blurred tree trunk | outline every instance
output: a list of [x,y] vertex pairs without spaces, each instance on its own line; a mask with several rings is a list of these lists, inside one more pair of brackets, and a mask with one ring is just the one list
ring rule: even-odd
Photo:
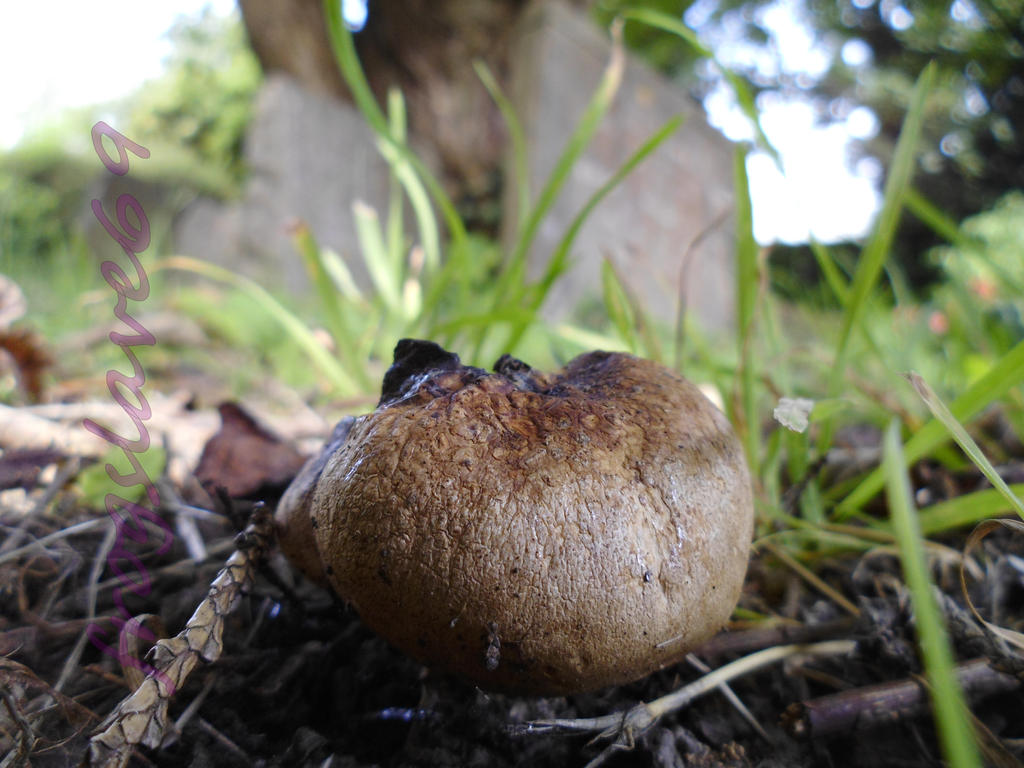
[[[527,5],[526,0],[370,0],[366,27],[356,35],[356,46],[371,86],[382,105],[388,88],[397,85],[405,96],[412,140],[431,165],[438,169],[456,200],[493,199],[497,189],[505,136],[500,114],[473,71],[471,62],[481,59],[504,87],[509,69],[508,57],[513,28]],[[321,0],[240,0],[241,13],[253,48],[266,73],[284,71],[311,90],[345,100],[350,98],[334,59],[323,20]]]
[[309,90],[325,95],[346,98],[347,92],[342,78],[337,68],[323,21],[321,0],[291,0],[287,3],[276,0],[239,0],[239,5],[250,43],[265,73],[283,72],[292,76]]

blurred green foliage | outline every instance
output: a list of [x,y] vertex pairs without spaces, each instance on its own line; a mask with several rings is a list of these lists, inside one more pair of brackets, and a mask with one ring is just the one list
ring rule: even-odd
[[972,356],[1004,353],[1024,338],[1024,235],[1020,226],[1024,216],[1024,192],[1017,190],[1007,194],[989,210],[964,220],[955,243],[934,249],[929,256],[946,277],[934,292],[934,301],[943,315],[942,323],[949,328],[947,344],[959,343],[966,347],[962,354]]
[[[836,35],[840,44],[830,71],[820,87],[827,95],[869,105],[883,123],[879,142],[867,148],[882,157],[897,128],[915,75],[930,61],[935,61],[939,72],[924,136],[929,147],[921,159],[921,170],[944,189],[935,190],[941,207],[956,218],[988,207],[1008,188],[1024,186],[1024,143],[1020,134],[1024,121],[1024,3],[1020,0],[955,0],[951,2],[912,2],[900,3],[813,0],[808,18],[822,34]],[[843,45],[867,46],[869,67],[844,63]]]
[[61,194],[50,184],[5,168],[0,171],[0,254],[43,254],[55,252],[66,240]]
[[[0,157],[0,273],[7,275],[22,287],[28,300],[30,313],[38,317],[45,331],[57,333],[80,326],[66,310],[79,299],[82,292],[100,282],[98,271],[90,259],[78,230],[77,219],[83,215],[85,194],[93,170],[82,157],[64,152],[48,133]],[[78,123],[82,115],[77,115],[70,122],[88,140],[89,128],[87,122]]]
[[[644,58],[655,68],[670,75],[683,76],[687,75],[694,62],[700,58],[690,46],[680,45],[678,37],[661,29],[642,24],[631,24],[624,30],[623,41],[627,47]],[[693,4],[693,0],[644,0],[638,3],[627,0],[602,0],[593,6],[593,15],[606,28],[623,11],[641,8],[657,11],[675,19],[681,19],[686,10]]]
[[[935,79],[927,107],[915,183],[954,222],[991,207],[1006,191],[1024,186],[1024,0],[801,0],[706,0],[701,4],[706,33],[757,52],[733,59],[741,72],[761,91],[816,102],[822,121],[843,120],[858,106],[866,106],[878,117],[879,133],[859,143],[858,154],[875,157],[888,169],[915,80],[928,63],[935,61]],[[788,5],[798,23],[810,28],[814,45],[830,57],[826,73],[818,77],[790,71],[779,65],[785,51],[767,10]],[[894,246],[896,259],[913,287],[920,288],[940,276],[923,255],[943,239],[927,223],[910,219],[904,222]]]
[[[239,191],[243,178],[242,141],[261,74],[237,13],[219,17],[207,9],[195,16],[182,16],[168,33],[173,47],[162,75],[144,84],[119,104],[102,106],[113,115],[103,118],[152,152],[149,161],[132,165],[132,178],[152,185],[159,207],[147,208],[154,234],[153,250],[158,250],[171,213],[200,192],[228,198]],[[91,186],[105,173],[94,155],[89,133],[101,110],[100,106],[68,112],[25,137],[17,146],[0,155],[0,271],[20,284],[28,297],[31,316],[48,336],[80,328],[88,290],[102,284],[96,253],[91,253],[82,238],[83,227],[92,220],[88,199],[97,193]]]
[[226,197],[237,193],[245,173],[242,155],[244,133],[251,114],[252,103],[262,77],[258,62],[248,45],[242,25],[236,15],[220,17],[208,7],[196,17],[181,16],[167,34],[174,46],[162,76],[146,84],[132,100],[127,134],[150,150],[154,159],[160,159],[164,165],[175,165],[204,192]]
[[[974,183],[960,194],[971,195],[971,210],[982,210],[1010,186],[1024,186],[1021,163],[1008,168],[992,161],[1000,156],[1021,158],[1024,148],[1019,137],[1024,109],[1024,25],[1024,2],[1013,0],[891,3],[811,0],[807,20],[824,36],[831,36],[836,54],[819,91],[833,98],[844,98],[870,106],[882,122],[882,138],[891,141],[899,125],[914,78],[932,60],[938,69],[925,136],[929,146],[922,158],[923,169],[932,174],[954,174]],[[863,65],[844,61],[844,45],[866,48],[867,58]],[[949,214],[959,212],[944,205]]]
[[994,302],[1003,302],[1024,308],[1024,229],[1024,190],[1014,190],[1001,198],[992,209],[966,219],[960,228],[961,236],[954,244],[938,248],[932,252],[931,256],[952,282],[970,287],[978,296]]

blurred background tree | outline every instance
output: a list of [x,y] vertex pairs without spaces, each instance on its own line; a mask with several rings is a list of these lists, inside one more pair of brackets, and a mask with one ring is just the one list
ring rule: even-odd
[[207,6],[198,16],[181,16],[167,34],[173,50],[165,62],[165,75],[145,85],[131,101],[129,123],[126,133],[150,150],[151,156],[162,163],[165,171],[176,167],[176,175],[190,179],[189,187],[222,197],[230,197],[239,190],[245,174],[242,152],[245,131],[250,117],[253,99],[262,78],[259,65],[236,18],[216,15]]
[[[744,68],[747,77],[762,93],[771,92],[813,100],[823,122],[843,119],[859,106],[868,107],[878,120],[877,135],[854,146],[856,155],[876,158],[887,169],[914,81],[929,61],[937,62],[936,88],[930,97],[916,186],[953,223],[992,207],[1006,191],[1024,187],[1024,4],[1020,0],[808,0],[790,4],[801,23],[810,27],[825,50],[831,51],[831,64],[817,81],[783,72],[775,74],[753,64]],[[779,3],[760,0],[699,0],[710,26],[770,51],[779,49],[778,30],[766,24],[766,9]],[[925,223],[906,216],[895,245],[896,256],[912,285],[925,285],[940,276],[924,253],[944,239]]]
[[[836,35],[840,39],[839,53],[819,90],[828,98],[851,100],[871,107],[882,123],[878,139],[864,148],[887,161],[901,121],[907,94],[917,74],[933,59],[938,65],[937,89],[926,129],[927,150],[921,160],[921,186],[938,206],[956,220],[992,206],[1007,189],[1024,187],[1024,25],[1024,3],[1019,0],[955,0],[951,2],[829,2],[813,0],[810,17],[824,34]],[[860,58],[871,66],[850,66]]]
[[91,198],[104,195],[97,185],[102,177],[89,138],[92,124],[103,118],[152,151],[150,161],[132,166],[132,181],[142,180],[160,205],[146,204],[158,239],[163,235],[168,217],[199,193],[227,199],[239,193],[245,174],[241,150],[252,104],[263,75],[236,15],[220,16],[207,8],[199,14],[181,16],[167,34],[172,46],[161,76],[147,81],[118,102],[68,110],[26,135],[17,145],[0,153],[0,273],[12,277],[24,290],[35,315],[49,328],[77,328],[76,313],[65,311],[83,301],[86,289],[101,282],[95,255],[83,240],[83,229],[94,221],[88,204]]
[[[1024,0],[806,0],[800,3],[783,0],[604,0],[590,5],[597,19],[606,24],[626,6],[652,7],[689,22],[704,40],[744,51],[727,62],[747,78],[756,93],[812,101],[822,122],[846,119],[857,107],[867,107],[877,120],[877,132],[854,149],[855,156],[877,159],[876,168],[887,168],[914,81],[929,60],[938,62],[937,87],[931,98],[916,187],[953,223],[991,207],[1006,190],[1024,187],[1024,17]],[[481,87],[461,63],[481,57],[502,79],[507,32],[528,6],[520,0],[471,4],[455,0],[428,2],[370,2],[365,27],[356,38],[360,54],[379,97],[390,83],[398,83],[408,95],[411,127],[438,158],[456,198],[472,199],[495,194],[504,138],[501,122]],[[302,0],[284,10],[268,0],[242,0],[240,4],[252,44],[266,70],[284,69],[313,87],[345,95],[322,35],[311,34],[308,27],[320,24],[318,0]],[[693,52],[670,35],[642,25],[628,25],[625,41],[655,66],[678,80],[699,100],[714,92],[720,75],[706,67],[695,73]],[[778,8],[786,9],[790,24],[805,24],[831,59],[821,76],[764,64],[781,55]],[[895,247],[897,260],[912,286],[925,287],[939,276],[924,253],[943,240],[933,227],[908,216]],[[458,116],[469,113],[479,116],[472,131]]]
[[[857,107],[866,107],[877,119],[878,131],[855,150],[880,169],[887,167],[913,80],[930,59],[938,62],[937,88],[930,101],[917,185],[952,225],[992,207],[1004,192],[1024,187],[1024,0],[598,0],[576,0],[605,24],[626,6],[643,5],[686,20],[721,56],[725,46],[742,50],[727,63],[744,74],[764,106],[775,96],[812,102],[822,122],[845,120]],[[135,138],[153,151],[153,161],[140,170],[189,194],[204,193],[223,198],[238,193],[245,174],[241,151],[251,106],[264,72],[285,71],[318,92],[347,97],[323,30],[320,0],[295,0],[285,5],[265,0],[239,0],[242,19],[207,12],[181,19],[168,34],[173,46],[163,74],[114,107],[105,104]],[[485,203],[500,195],[505,129],[501,117],[466,62],[481,57],[501,81],[507,72],[507,34],[529,4],[522,0],[473,3],[462,0],[373,0],[356,43],[372,84],[381,99],[389,83],[399,85],[407,96],[410,124],[419,151],[441,171],[470,224],[493,230],[493,222],[474,221],[473,210],[496,210]],[[12,259],[35,259],[69,241],[67,228],[88,177],[80,169],[82,153],[41,135],[0,157],[0,255],[7,271]],[[714,92],[719,77],[710,66],[693,67],[693,52],[675,38],[643,25],[629,24],[625,41],[701,101]],[[807,26],[830,58],[821,75],[763,65],[784,46],[776,23],[780,7],[791,23]],[[924,286],[941,276],[925,252],[942,240],[932,227],[908,216],[895,244],[896,258],[912,285]],[[805,248],[798,248],[789,263],[814,265]],[[88,135],[78,128],[49,134]]]

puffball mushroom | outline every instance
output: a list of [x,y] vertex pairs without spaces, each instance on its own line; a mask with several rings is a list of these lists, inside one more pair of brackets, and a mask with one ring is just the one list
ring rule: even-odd
[[286,493],[276,514],[283,552],[310,577],[328,585],[355,607],[364,622],[400,649],[427,665],[447,670],[486,689],[549,695],[575,693],[635,680],[674,662],[724,625],[737,601],[746,570],[753,523],[752,489],[742,449],[727,419],[687,379],[656,363],[621,353],[593,352],[579,356],[557,373],[545,375],[506,355],[497,361],[493,373],[461,364],[458,357],[429,341],[400,340],[375,412],[340,423],[322,455],[310,461]]

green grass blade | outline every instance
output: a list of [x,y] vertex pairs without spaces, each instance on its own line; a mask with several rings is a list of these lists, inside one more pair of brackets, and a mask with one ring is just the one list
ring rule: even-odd
[[628,348],[619,337],[595,332],[591,330],[568,324],[561,324],[554,328],[555,335],[578,347],[580,351],[597,349],[614,352],[629,352]]
[[465,228],[454,206],[441,185],[420,160],[402,143],[397,142],[391,135],[387,119],[377,103],[367,81],[356,53],[352,34],[342,19],[341,4],[335,0],[324,0],[323,6],[329,39],[342,75],[351,90],[354,101],[377,136],[394,150],[401,158],[409,163],[423,182],[441,211],[453,241],[459,242],[465,239],[466,233]]
[[[403,259],[405,248],[403,184],[398,178],[397,167],[402,161],[398,159],[394,162],[388,161],[391,168],[388,183],[388,214],[386,227],[389,261],[392,270],[399,274],[403,272]],[[396,87],[388,90],[388,118],[390,131],[395,140],[402,143],[406,142],[406,114],[404,100],[400,91]],[[383,142],[378,142],[379,151],[386,158]]]
[[378,294],[391,312],[400,313],[402,309],[398,276],[390,269],[387,250],[377,213],[373,208],[357,200],[352,207],[357,236],[368,272]]
[[[1007,353],[985,374],[952,402],[949,409],[954,418],[962,422],[967,421],[982,409],[1001,397],[1024,381],[1024,340]],[[945,426],[934,418],[916,432],[905,445],[903,453],[908,462],[915,462],[949,440],[949,434]],[[840,520],[858,509],[880,491],[884,484],[884,476],[881,469],[876,469],[863,479],[838,506],[836,511]]]
[[361,391],[358,385],[339,363],[317,339],[311,330],[297,317],[254,281],[223,268],[191,257],[173,256],[159,262],[158,269],[176,269],[201,275],[236,288],[248,294],[258,306],[279,322],[300,347],[305,351],[312,361],[331,382],[342,396],[354,395]]
[[966,244],[970,242],[970,238],[963,233],[957,222],[948,216],[929,200],[913,187],[906,190],[905,202],[907,209],[937,234],[952,243],[959,244]]
[[[932,505],[921,510],[919,516],[922,532],[926,535],[932,535],[976,524],[987,518],[997,517],[1015,508],[1004,493],[992,488],[963,495]],[[1024,495],[1024,484],[1009,485],[1010,492],[1018,497]]]
[[441,330],[453,315],[470,307],[474,312],[492,305],[492,283],[480,284],[480,275],[499,271],[500,251],[497,244],[476,235],[470,235],[460,243],[450,242],[440,271],[424,282],[423,308],[420,317],[419,327],[426,336],[450,348],[455,342],[454,336],[443,336]]
[[763,131],[753,93],[742,78],[721,64],[712,51],[700,42],[695,32],[688,27],[679,19],[654,9],[646,8],[636,8],[623,11],[621,17],[627,21],[636,21],[676,35],[690,46],[699,56],[709,59],[716,65],[732,88],[738,104],[750,122],[760,147],[770,154],[777,164],[780,163],[780,156]]
[[357,56],[351,32],[343,21],[340,3],[324,0],[323,4],[328,32],[334,53],[342,75],[351,90],[354,101],[375,133],[381,136],[389,136],[389,129],[386,118],[376,101]]
[[[392,168],[395,175],[405,192],[416,220],[425,257],[424,266],[431,271],[435,271],[440,264],[440,235],[437,221],[430,203],[428,194],[420,179],[408,161],[397,152],[391,144],[380,142],[379,149]],[[393,266],[401,273],[404,269],[405,250],[399,250],[397,257],[392,259]]]
[[[625,56],[621,41],[621,25],[612,27],[613,40],[610,58],[597,88],[592,96],[529,214],[525,222],[505,271],[499,279],[495,302],[507,301],[512,291],[521,291],[526,281],[526,265],[527,255],[542,221],[550,210],[570,174],[573,167],[588,145],[601,121],[608,110],[620,84],[625,64]],[[476,345],[479,350],[480,341],[479,337]]]
[[1011,490],[963,426],[953,415],[945,404],[921,376],[915,373],[910,373],[906,376],[918,394],[938,421],[943,424],[953,438],[965,453],[992,484],[1016,510],[1019,516],[1024,520],[1024,504]]
[[920,530],[913,505],[909,480],[904,469],[905,465],[897,420],[892,420],[885,434],[883,466],[893,529],[899,548],[904,577],[910,592],[915,614],[917,638],[929,686],[940,744],[948,764],[956,768],[981,768],[981,761],[961,687],[954,671],[954,659],[942,617],[933,593]]
[[753,219],[746,165],[746,150],[738,146],[734,154],[734,177],[736,208],[735,218],[737,259],[736,276],[737,339],[738,346],[737,358],[740,362],[740,406],[743,411],[736,420],[743,430],[742,435],[748,462],[755,477],[759,474],[760,428],[757,407],[757,387],[758,375],[754,345],[755,319],[759,287],[758,246],[753,234]]
[[842,308],[848,307],[850,291],[847,282],[829,250],[822,244],[812,237],[809,244],[812,252],[830,288],[837,299]]
[[[569,267],[571,248],[580,230],[597,205],[612,191],[645,159],[682,125],[685,118],[681,115],[669,119],[665,124],[641,145],[587,201],[576,215],[555,249],[546,266],[545,271],[535,288],[531,303],[531,309],[534,315],[539,311],[556,281]],[[510,335],[507,347],[511,350],[520,341],[528,326],[516,326]]]
[[[445,322],[439,324],[434,327],[435,334],[449,337],[457,332],[480,328],[486,329],[502,323],[512,323],[522,321],[528,311],[516,305],[504,305],[496,310],[487,310],[482,312],[461,314]],[[477,357],[467,361],[468,364],[486,364]]]
[[605,258],[602,264],[601,272],[602,292],[605,309],[608,316],[619,335],[631,353],[636,354],[637,350],[637,341],[635,331],[635,319],[632,312],[632,307],[627,294],[610,260]]
[[517,209],[516,236],[520,233],[530,209],[530,187],[527,143],[524,130],[513,106],[500,87],[487,65],[481,59],[473,62],[474,70],[491,97],[499,108],[508,130],[512,149],[513,166],[515,177],[517,200]]
[[301,223],[293,233],[293,243],[303,260],[319,299],[327,325],[338,349],[344,369],[353,371],[360,387],[365,391],[372,391],[373,385],[360,362],[353,339],[354,335],[346,319],[340,296],[322,258],[321,250],[306,223]]
[[[850,339],[854,330],[860,327],[869,298],[883,269],[900,217],[906,192],[910,187],[915,167],[916,152],[924,121],[925,104],[934,79],[935,67],[933,63],[925,67],[914,88],[909,109],[902,126],[884,191],[882,209],[867,243],[861,254],[850,290],[834,358],[828,390],[830,396],[835,396],[840,392],[844,379]],[[818,450],[826,451],[831,441],[832,423],[823,426]]]
[[902,126],[888,177],[886,181],[881,212],[859,260],[852,284],[836,352],[831,391],[833,396],[837,393],[844,375],[848,344],[853,331],[860,324],[867,301],[885,264],[900,216],[906,191],[909,189],[914,170],[917,147],[923,126],[925,101],[931,90],[935,67],[930,63],[918,78],[911,100],[910,108]]
[[573,243],[580,230],[597,205],[612,191],[644,160],[683,124],[685,118],[681,114],[671,118],[657,131],[644,142],[588,200],[575,217],[550,258],[540,282],[542,289],[540,300],[542,302],[550,288],[568,267],[569,255]]
[[319,255],[323,268],[332,281],[334,286],[347,300],[361,303],[364,299],[347,265],[337,252],[327,248],[320,248]]

